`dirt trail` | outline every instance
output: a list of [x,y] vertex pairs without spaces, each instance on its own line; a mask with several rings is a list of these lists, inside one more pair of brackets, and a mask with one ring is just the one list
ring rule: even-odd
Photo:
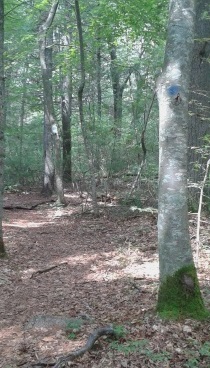
[[[109,216],[105,210],[97,220],[90,213],[81,214],[81,200],[74,195],[68,195],[69,205],[63,209],[53,208],[51,203],[43,204],[32,210],[5,210],[4,221],[4,232],[8,258],[0,261],[0,367],[6,368],[23,367],[29,368],[36,360],[50,359],[69,352],[84,344],[90,332],[95,328],[112,324],[123,327],[128,331],[121,342],[132,341],[142,341],[147,343],[146,349],[135,349],[128,353],[114,348],[107,339],[103,337],[93,350],[77,360],[71,366],[88,368],[127,367],[183,367],[188,358],[187,353],[192,347],[192,339],[201,344],[210,339],[210,327],[208,323],[194,322],[179,323],[162,321],[156,316],[155,309],[158,285],[158,263],[156,221],[155,215],[145,214],[135,217]],[[210,310],[209,285],[210,278],[209,263],[209,251],[207,246],[201,253],[201,267],[199,276],[206,303]],[[4,197],[6,205],[31,205],[44,201],[37,193],[8,194]],[[78,328],[71,328],[67,332],[68,320],[83,320]],[[205,357],[198,367],[206,367],[209,357]],[[209,230],[209,223],[204,228],[205,235]],[[191,227],[193,234],[194,229],[192,221]]]

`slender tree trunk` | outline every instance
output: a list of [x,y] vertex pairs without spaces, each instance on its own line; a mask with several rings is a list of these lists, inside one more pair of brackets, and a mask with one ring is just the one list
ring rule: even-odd
[[192,58],[192,51],[194,36],[194,0],[170,0],[168,33],[167,38],[163,71],[159,79],[157,88],[159,105],[160,122],[159,141],[160,148],[159,163],[159,196],[158,229],[159,258],[160,268],[160,285],[158,297],[158,310],[164,317],[176,317],[185,316],[197,318],[206,315],[199,287],[190,244],[187,202],[187,134],[189,89],[190,75],[189,68]]
[[80,12],[79,1],[75,0],[75,8],[77,24],[78,33],[79,37],[80,53],[81,78],[80,85],[78,91],[78,97],[79,111],[81,128],[84,142],[85,149],[87,156],[91,178],[91,186],[94,215],[97,216],[99,215],[99,211],[97,203],[96,182],[95,175],[94,162],[91,151],[89,145],[86,126],[85,123],[83,104],[83,95],[85,84],[85,57],[84,48],[83,35],[81,17]]
[[[61,89],[62,93],[61,98],[61,115],[62,121],[63,143],[63,175],[66,181],[70,183],[72,182],[72,143],[71,130],[72,108],[72,97],[73,93],[72,78],[72,68],[69,64],[69,60],[67,58],[66,63],[66,67],[64,72],[61,67]],[[68,36],[63,36],[64,47],[66,48],[70,46],[71,40],[71,36],[70,32]],[[66,19],[69,23],[71,21],[71,17],[69,15],[67,10],[66,15]],[[66,3],[65,5],[67,9],[68,4]]]
[[210,19],[204,16],[205,12],[209,12],[209,0],[196,0],[195,12],[196,16],[195,21],[195,38],[193,50],[193,56],[191,72],[190,94],[189,103],[189,130],[188,143],[189,147],[188,156],[188,175],[190,183],[189,194],[189,203],[193,208],[198,207],[198,203],[200,190],[195,184],[199,185],[203,179],[205,171],[206,163],[209,157],[209,150],[205,153],[204,146],[205,144],[204,139],[205,135],[210,134],[210,65],[209,61],[210,51],[210,43],[209,39],[210,31]]
[[111,43],[110,56],[111,62],[110,66],[113,94],[113,111],[114,125],[113,129],[114,137],[114,142],[112,151],[111,155],[110,174],[115,170],[112,169],[120,170],[121,155],[122,156],[120,145],[120,141],[122,130],[122,122],[123,100],[123,93],[127,83],[133,71],[133,68],[129,68],[127,72],[123,82],[121,82],[121,75],[118,64],[116,46],[114,43]]
[[[97,72],[97,107],[97,112],[98,120],[101,121],[102,107],[102,99],[101,82],[101,50],[100,46],[98,46],[96,54],[97,66],[96,70]],[[99,39],[98,42],[100,41]]]
[[24,184],[23,162],[23,132],[25,119],[26,101],[26,90],[27,92],[26,84],[28,68],[28,61],[25,65],[24,70],[25,74],[22,81],[22,86],[23,90],[22,95],[20,113],[20,139],[19,158],[19,183]]
[[52,125],[54,124],[54,120],[52,108],[52,82],[51,84],[52,76],[52,33],[51,36],[51,41],[48,47],[46,36],[42,37],[40,41],[40,57],[42,76],[43,85],[44,109],[44,167],[43,184],[42,193],[48,196],[52,195],[54,189],[55,169],[53,159],[53,146]]
[[[61,100],[61,112],[62,122],[63,144],[63,175],[65,180],[70,183],[72,182],[72,133],[71,135],[72,129],[71,125],[72,115],[72,107],[73,89],[72,68],[71,61],[67,58],[65,62],[66,66],[64,72],[61,67],[61,89],[62,93]],[[64,0],[65,14],[65,21],[70,24],[72,23],[73,4],[70,5],[68,0]],[[65,50],[69,48],[71,43],[72,37],[72,30],[70,29],[68,34],[61,37],[63,41]]]
[[123,89],[121,88],[120,81],[120,74],[118,69],[117,60],[116,45],[112,44],[110,52],[111,63],[110,68],[111,66],[111,76],[113,92],[113,108],[114,128],[114,136],[116,137],[120,137],[121,135],[122,115],[122,101]]
[[[43,191],[51,193],[53,189],[53,174],[55,174],[55,182],[57,198],[57,204],[65,204],[63,185],[62,172],[61,149],[60,139],[55,114],[53,101],[52,82],[52,32],[50,38],[48,35],[48,45],[47,42],[47,34],[52,24],[58,5],[59,1],[54,1],[48,14],[47,18],[40,27],[39,32],[39,43],[40,61],[42,74],[45,118],[45,144],[47,144],[47,149],[45,146],[45,163],[44,186]],[[52,154],[52,142],[53,144],[55,161],[53,163]]]
[[0,0],[0,257],[6,256],[6,252],[4,244],[3,235],[2,223],[3,213],[3,180],[4,158],[5,154],[4,141],[5,117],[5,88],[4,65],[4,1]]
[[71,130],[71,126],[72,104],[72,71],[68,72],[67,71],[67,75],[63,77],[62,86],[62,119],[63,141],[63,173],[64,177],[67,181],[71,183],[72,179],[72,168],[71,151],[72,147]]

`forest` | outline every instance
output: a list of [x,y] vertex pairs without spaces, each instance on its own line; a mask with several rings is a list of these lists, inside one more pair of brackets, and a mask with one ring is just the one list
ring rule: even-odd
[[131,0],[127,2],[118,0],[0,0],[0,291],[0,368],[72,367],[87,368],[173,368],[210,367],[210,195],[209,166],[210,128],[210,6],[207,0]]

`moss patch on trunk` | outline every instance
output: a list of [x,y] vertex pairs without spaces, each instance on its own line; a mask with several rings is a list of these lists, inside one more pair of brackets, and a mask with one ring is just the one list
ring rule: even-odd
[[194,264],[186,266],[177,271],[174,275],[168,276],[161,284],[159,290],[158,297],[157,310],[161,317],[170,319],[191,318],[201,320],[206,318],[210,316],[210,312],[206,310],[201,294],[196,271]]

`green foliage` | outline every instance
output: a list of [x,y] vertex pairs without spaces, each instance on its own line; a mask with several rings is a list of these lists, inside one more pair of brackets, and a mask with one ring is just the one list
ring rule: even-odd
[[66,326],[66,330],[76,330],[76,331],[80,330],[80,329],[82,326],[84,322],[82,319],[72,319],[71,321],[70,319]]
[[164,351],[162,352],[156,353],[151,350],[148,349],[145,353],[145,354],[149,359],[155,363],[156,362],[163,362],[167,361],[170,357],[170,353]]
[[[200,363],[204,361],[204,358],[206,364],[210,363],[210,359],[209,361],[210,355],[210,343],[209,341],[205,341],[200,347],[196,346],[197,350],[195,352],[195,350],[188,352],[190,353],[190,357],[184,365],[184,367],[188,368],[199,367],[200,367]],[[204,366],[203,364],[202,366]]]
[[148,340],[144,339],[143,340],[139,340],[133,341],[135,340],[129,340],[124,343],[120,343],[115,341],[110,344],[111,348],[120,352],[126,355],[128,355],[134,353],[139,353],[149,358],[151,361],[156,362],[162,362],[167,361],[170,356],[170,354],[166,352],[160,352],[158,353],[154,352],[147,347],[148,343],[149,343]]
[[206,341],[202,346],[199,351],[199,352],[202,358],[203,357],[210,357],[210,342],[208,341]]
[[77,334],[80,330],[84,322],[82,319],[72,319],[71,321],[70,319],[66,326],[65,331],[66,329],[67,339],[71,340],[75,340],[77,336]]
[[110,345],[111,348],[115,350],[119,351],[127,355],[134,352],[142,352],[145,347],[148,343],[148,341],[144,339],[144,340],[133,341],[133,340],[126,341],[126,343],[120,343],[116,341],[112,342]]
[[49,0],[44,0],[40,1],[35,4],[35,8],[40,10],[44,10],[49,3]]
[[150,0],[148,1],[144,0],[140,3],[136,0],[126,2],[119,0],[111,1],[101,0],[98,4],[98,6],[92,9],[92,27],[100,30],[100,32],[105,32],[107,39],[112,39],[119,36],[126,31],[124,29],[130,29],[136,35],[141,35],[146,41],[149,35],[153,34],[153,39],[155,38],[157,42],[161,39],[160,34],[164,31],[167,7],[167,1],[158,2],[155,0]]
[[[80,6],[83,28],[85,49],[86,81],[84,93],[84,115],[89,147],[99,175],[120,174],[127,171],[137,173],[142,156],[141,137],[144,120],[152,98],[157,71],[162,61],[165,35],[165,23],[167,7],[167,1],[145,0],[141,2],[134,0],[128,3],[117,0],[111,1],[102,0],[98,2],[80,0]],[[42,83],[40,72],[38,42],[37,43],[38,31],[42,17],[45,17],[51,3],[49,0],[36,0],[32,2],[20,2],[18,5],[16,0],[7,0],[5,4],[6,17],[5,22],[5,61],[7,100],[6,157],[5,166],[5,185],[12,185],[19,183],[26,185],[40,184],[42,178],[43,162],[43,116]],[[73,77],[72,86],[73,96],[77,96],[80,74],[78,36],[73,6],[64,2],[60,2],[53,25],[57,29],[54,33],[53,54],[53,88],[55,107],[55,112],[61,129],[60,103],[61,89],[61,81],[64,76],[71,71]],[[88,182],[90,174],[81,129],[79,125],[77,97],[73,98],[72,131],[72,157],[74,180],[82,178]],[[116,45],[117,53],[116,67],[119,73],[119,81],[122,85],[131,69],[133,70],[130,78],[125,87],[123,94],[123,115],[119,138],[114,137],[113,130],[113,89],[110,71],[110,44]],[[157,172],[157,104],[154,103],[146,133],[147,165],[144,176],[150,177],[155,166]],[[102,94],[101,105],[101,116],[97,116],[97,75],[96,58],[98,47],[101,53],[101,62],[100,81]],[[25,101],[24,112],[23,150],[20,154],[20,116],[24,97]],[[70,37],[69,45],[61,45],[66,36]]]
[[124,326],[122,325],[115,325],[114,328],[114,333],[116,338],[119,339],[125,337],[125,336],[127,332]]
[[133,206],[136,208],[134,209],[142,208],[142,204],[140,198],[136,197],[132,196],[134,197],[126,198],[125,198],[119,201],[120,204],[129,206]]
[[[5,135],[6,147],[5,168],[4,173],[4,180],[5,186],[9,186],[17,184],[26,185],[35,185],[41,183],[42,167],[42,157],[43,153],[42,140],[42,128],[41,124],[40,117],[36,117],[30,121],[30,124],[25,124],[22,130],[19,128],[8,125],[6,129]],[[21,147],[21,139],[22,141],[22,150]]]
[[72,332],[68,334],[67,337],[68,340],[75,340],[77,336],[74,332]]
[[184,367],[188,368],[199,367],[199,361],[195,358],[190,358],[184,365]]
[[[173,275],[166,278],[161,284],[159,289],[157,309],[161,317],[169,319],[192,318],[200,320],[205,319],[209,316],[209,312],[205,309],[200,290],[197,277],[196,270],[193,264],[182,268]],[[183,281],[185,276],[189,277],[192,281],[193,285],[192,289],[188,289]]]

